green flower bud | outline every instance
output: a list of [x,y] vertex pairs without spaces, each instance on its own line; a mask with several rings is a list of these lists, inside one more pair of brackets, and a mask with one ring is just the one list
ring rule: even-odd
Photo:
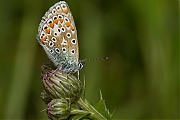
[[44,89],[41,93],[41,96],[42,100],[46,103],[44,104],[48,104],[52,99],[48,93],[47,95],[47,93]]
[[69,117],[70,113],[70,105],[66,99],[62,98],[60,99],[53,99],[48,105],[47,111],[46,111],[48,115],[49,118],[53,120],[57,120],[58,118],[58,120],[67,119]]
[[43,83],[45,91],[50,95],[52,99],[61,98],[67,99],[71,102],[76,102],[81,96],[83,87],[81,81],[76,78],[76,77],[71,74],[68,74],[60,72],[57,68],[56,70],[52,70],[51,72],[47,72],[43,77]]
[[40,74],[41,72],[41,77],[43,80],[43,78],[46,73],[52,71],[50,70],[55,70],[56,68],[51,61],[47,61],[49,62],[45,62],[41,67]]

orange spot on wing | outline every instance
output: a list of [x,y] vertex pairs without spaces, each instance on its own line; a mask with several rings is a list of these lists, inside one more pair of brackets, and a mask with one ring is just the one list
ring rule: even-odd
[[72,26],[74,25],[71,25],[71,30],[75,31],[74,30],[76,29]]
[[48,25],[52,28],[54,27],[54,23],[53,22]]
[[46,40],[47,36],[43,36],[41,39],[42,42]]
[[49,34],[50,32],[50,28],[46,28],[44,31]]
[[53,22],[57,24],[58,22],[58,20],[56,18]]
[[62,11],[67,14],[68,13],[68,9],[66,9],[64,10]]
[[61,19],[60,17],[59,19],[62,24],[63,20],[62,17]]
[[60,8],[58,11],[59,13],[63,11],[61,10]]
[[65,23],[68,28],[70,26],[70,22],[67,22]]

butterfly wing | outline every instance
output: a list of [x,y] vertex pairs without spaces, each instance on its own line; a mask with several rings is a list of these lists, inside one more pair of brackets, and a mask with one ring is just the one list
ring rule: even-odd
[[52,6],[45,14],[42,18],[42,19],[39,25],[38,34],[38,40],[40,44],[44,49],[51,60],[56,66],[68,65],[70,66],[72,63],[72,66],[74,66],[73,64],[78,64],[79,57],[79,53],[77,36],[77,32],[72,14],[66,2],[64,1],[60,1]]

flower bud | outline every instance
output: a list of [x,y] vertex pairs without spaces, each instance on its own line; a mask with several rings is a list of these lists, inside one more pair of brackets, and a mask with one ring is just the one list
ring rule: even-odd
[[55,70],[56,68],[51,61],[48,61],[44,63],[41,67],[40,74],[41,72],[41,77],[43,80],[43,78],[46,73],[52,71],[50,70]]
[[51,71],[46,73],[43,77],[43,83],[45,91],[50,95],[52,99],[61,98],[67,99],[71,102],[75,102],[80,98],[82,93],[82,89],[83,89],[81,81],[76,78],[76,77],[71,74],[69,74],[63,73],[57,69],[55,70],[51,70]]
[[48,104],[52,99],[48,93],[47,95],[47,93],[44,89],[41,93],[41,96],[42,100],[46,103],[44,104]]
[[60,99],[53,99],[48,105],[48,107],[46,111],[48,115],[49,118],[53,120],[55,120],[59,119],[59,120],[63,119],[67,119],[69,117],[70,113],[70,105],[66,99],[62,98]]

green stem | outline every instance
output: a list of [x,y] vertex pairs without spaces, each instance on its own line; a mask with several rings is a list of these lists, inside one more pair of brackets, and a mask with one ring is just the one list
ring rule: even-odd
[[102,114],[98,112],[89,102],[85,99],[80,98],[77,102],[77,105],[82,108],[82,109],[87,111],[91,113],[89,116],[89,118],[93,119],[94,120],[108,120],[102,115],[100,115]]

